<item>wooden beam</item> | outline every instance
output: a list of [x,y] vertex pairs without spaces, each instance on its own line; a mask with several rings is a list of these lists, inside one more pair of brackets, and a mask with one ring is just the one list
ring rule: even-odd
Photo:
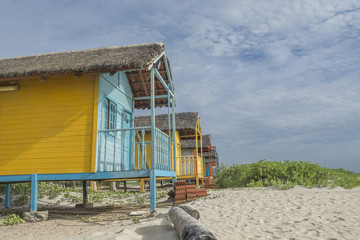
[[135,75],[131,74],[127,74],[127,76],[129,76],[131,80],[130,86],[131,85],[135,82],[136,82]]
[[145,80],[142,73],[142,70],[139,71],[139,76],[143,87],[146,95],[147,97],[149,95],[146,83],[145,84]]

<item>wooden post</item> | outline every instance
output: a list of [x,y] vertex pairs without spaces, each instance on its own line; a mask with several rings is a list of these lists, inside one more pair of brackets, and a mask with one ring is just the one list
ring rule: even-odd
[[127,184],[125,180],[124,183],[124,192],[127,192]]
[[98,191],[98,183],[99,182],[95,181],[90,182],[92,183],[92,188],[94,191]]
[[116,186],[116,182],[115,181],[111,181],[110,184],[110,191],[116,191],[117,190]]
[[[175,111],[175,98],[173,98],[171,99],[172,113],[172,123],[173,131],[172,129],[173,137],[173,170],[176,174],[177,172],[177,161],[176,150],[176,132]],[[175,177],[173,179],[173,185],[177,179],[176,175],[175,173]],[[180,162],[180,157],[179,160]],[[179,172],[181,172],[180,170]]]
[[141,179],[140,182],[140,190],[141,192],[145,192],[145,186],[144,179]]
[[72,185],[74,190],[76,190],[76,181],[72,181]]
[[32,174],[31,177],[31,203],[30,208],[31,212],[37,212],[37,208],[38,190],[38,175],[36,174]]
[[150,210],[151,212],[155,211],[156,207],[156,177],[155,170],[158,166],[156,156],[157,158],[157,150],[155,128],[155,97],[155,87],[154,70],[154,66],[153,68],[152,66],[150,75],[151,97],[151,159],[150,180]]
[[10,198],[11,194],[11,186],[10,184],[6,184],[5,189],[5,208],[10,208],[11,196]]
[[193,217],[187,213],[181,208],[177,206],[175,206],[171,208],[169,212],[169,216],[175,227],[179,235],[181,240],[196,240],[201,239],[212,240],[216,240],[216,237],[208,230],[197,220]]
[[156,178],[155,171],[152,167],[152,169],[150,169],[150,211],[153,212],[155,211],[156,207]]
[[88,193],[87,189],[88,185],[87,181],[83,181],[83,202],[84,208],[88,202]]

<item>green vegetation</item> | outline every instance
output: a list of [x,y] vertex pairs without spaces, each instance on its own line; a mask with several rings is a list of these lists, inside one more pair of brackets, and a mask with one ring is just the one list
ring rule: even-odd
[[16,214],[9,214],[11,215],[2,216],[4,217],[0,218],[0,225],[16,225],[25,221],[18,215]]
[[[74,189],[71,182],[59,181],[61,182],[39,182],[38,189],[38,196],[40,200],[45,198],[57,200],[48,204],[49,207],[58,205],[64,202],[71,203],[75,203],[82,202],[82,188],[78,188]],[[110,206],[129,204],[131,205],[136,204],[145,205],[149,200],[149,192],[146,193],[130,191],[125,192],[121,191],[110,191],[106,190],[96,191],[88,187],[88,196],[89,202],[103,204]],[[30,203],[31,187],[31,183],[17,183],[15,184],[11,184],[11,190],[12,206],[23,206]],[[157,200],[167,196],[167,191],[158,190],[156,196]],[[4,194],[5,190],[5,184],[0,184],[0,194]],[[4,199],[0,199],[0,201],[4,201]]]
[[94,220],[90,217],[91,218],[84,217],[80,217],[81,220],[88,222],[92,222]]
[[163,191],[157,191],[156,194],[156,199],[157,201],[167,196],[167,192]]
[[233,187],[258,187],[275,186],[283,189],[287,189],[299,185],[309,187],[337,187],[339,186],[348,189],[360,186],[360,178],[358,174],[342,169],[331,169],[322,167],[318,164],[312,164],[308,162],[287,161],[281,162],[276,161],[272,162],[262,160],[255,163],[229,166],[222,165],[219,172],[216,180],[216,184],[222,187],[232,188]]
[[145,203],[145,198],[143,196],[135,195],[135,198],[137,202],[138,203],[142,205]]
[[133,217],[132,219],[135,224],[139,223],[140,221],[141,220],[137,217]]

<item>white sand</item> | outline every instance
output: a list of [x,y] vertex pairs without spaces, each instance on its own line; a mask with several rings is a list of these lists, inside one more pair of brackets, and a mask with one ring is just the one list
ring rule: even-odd
[[[320,189],[309,189],[300,187],[288,190],[275,190],[271,188],[243,189],[211,191],[209,196],[186,204],[198,210],[201,216],[200,221],[219,239],[338,239],[360,239],[360,188],[345,190],[341,188],[331,189],[326,188]],[[58,219],[40,223],[27,223],[14,226],[0,227],[0,239],[115,239],[152,239],[165,240],[180,239],[167,216],[168,208],[158,208],[159,215],[154,218],[143,219],[139,224],[131,224],[131,221],[111,222],[102,225],[85,223],[76,221]]]

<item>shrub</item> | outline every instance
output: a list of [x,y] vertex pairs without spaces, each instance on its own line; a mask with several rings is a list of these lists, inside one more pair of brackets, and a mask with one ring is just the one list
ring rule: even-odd
[[3,225],[16,225],[25,221],[18,215],[14,214],[10,214],[10,215],[3,217],[5,218],[0,219],[0,223]]
[[221,166],[215,183],[222,187],[248,187],[275,186],[286,189],[299,185],[310,187],[327,187],[325,186],[335,187],[339,186],[348,189],[360,186],[360,178],[358,174],[342,169],[330,169],[322,167],[318,164],[312,164],[308,162],[298,161],[287,161],[281,162],[275,161],[271,162],[264,160],[262,160],[255,163],[238,165],[233,165],[229,167],[225,165]]

